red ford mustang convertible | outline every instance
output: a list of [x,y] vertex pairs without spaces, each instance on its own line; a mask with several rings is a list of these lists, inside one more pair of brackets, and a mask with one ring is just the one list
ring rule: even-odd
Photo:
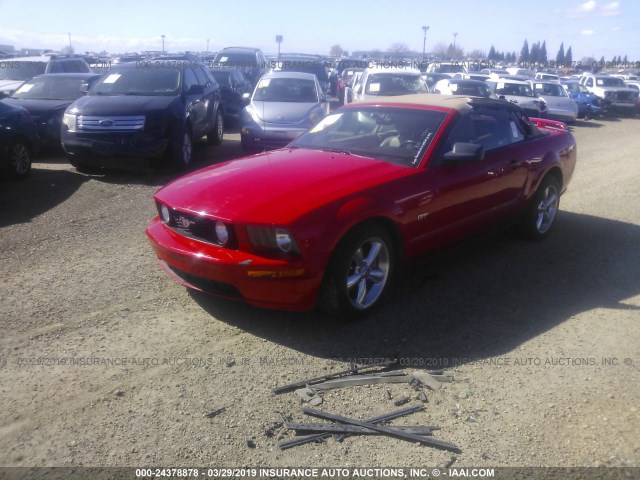
[[571,133],[559,122],[527,118],[519,107],[506,101],[455,96],[419,95],[378,99],[375,103],[347,105],[330,115],[285,148],[223,163],[186,175],[160,189],[155,196],[159,216],[148,227],[147,234],[164,270],[173,278],[190,288],[244,301],[259,307],[293,310],[319,308],[330,313],[351,315],[368,312],[379,304],[401,268],[442,247],[516,219],[532,238],[542,238],[552,229],[561,196],[570,180],[576,163],[576,143]]

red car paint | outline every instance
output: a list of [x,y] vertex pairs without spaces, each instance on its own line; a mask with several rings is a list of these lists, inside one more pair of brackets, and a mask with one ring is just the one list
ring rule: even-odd
[[[147,234],[163,268],[176,280],[188,287],[231,298],[241,299],[255,306],[291,310],[313,309],[331,255],[342,238],[357,225],[375,218],[392,231],[405,265],[434,250],[490,228],[519,215],[525,210],[543,177],[553,170],[561,180],[561,192],[565,191],[575,167],[576,147],[571,133],[553,124],[537,123],[546,134],[486,152],[482,161],[445,165],[437,162],[438,150],[451,126],[463,113],[456,103],[448,107],[449,100],[439,100],[435,94],[388,100],[383,106],[437,110],[448,114],[417,166],[404,166],[352,155],[301,148],[286,148],[214,165],[180,178],[159,190],[154,197],[157,203],[168,206],[175,211],[224,222],[231,226],[236,244],[228,248],[183,235],[156,217],[147,229]],[[250,243],[247,229],[249,225],[283,227],[291,233],[299,249],[299,253],[259,252]],[[362,103],[342,108],[361,108]]]

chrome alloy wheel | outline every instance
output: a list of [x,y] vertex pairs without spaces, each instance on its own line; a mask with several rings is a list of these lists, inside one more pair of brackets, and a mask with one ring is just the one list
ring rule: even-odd
[[535,223],[537,231],[541,234],[546,233],[552,226],[558,210],[559,200],[558,192],[555,184],[548,184],[542,193],[542,197],[538,203],[536,219]]
[[353,307],[358,310],[363,310],[373,305],[382,294],[390,272],[390,255],[388,247],[384,241],[377,237],[371,237],[366,240],[356,249],[350,263],[347,275],[346,284],[348,297]]

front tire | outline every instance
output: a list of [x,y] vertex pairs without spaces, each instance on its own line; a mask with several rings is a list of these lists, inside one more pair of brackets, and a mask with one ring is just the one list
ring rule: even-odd
[[357,317],[367,314],[381,304],[390,288],[395,266],[395,253],[390,235],[383,227],[369,225],[356,228],[343,238],[331,259],[324,278],[319,297],[319,308],[334,316],[342,316]]
[[551,230],[554,224],[559,209],[560,189],[559,181],[552,175],[547,175],[540,184],[525,215],[523,223],[524,233],[530,238],[537,240],[543,239]]
[[6,152],[7,163],[11,177],[17,179],[23,179],[29,174],[32,164],[32,150],[30,145],[24,140],[20,138],[11,141],[7,147]]

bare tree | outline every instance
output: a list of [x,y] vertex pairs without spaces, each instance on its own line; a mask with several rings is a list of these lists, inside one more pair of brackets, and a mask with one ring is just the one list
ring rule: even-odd
[[389,47],[388,52],[393,53],[405,53],[410,52],[409,48],[406,44],[397,42],[398,43],[394,43]]
[[343,55],[344,53],[344,51],[340,45],[336,44],[337,45],[333,45],[330,49],[330,55],[334,57],[339,57]]
[[433,46],[432,51],[435,56],[439,58],[443,58],[447,56],[448,46],[443,42],[438,42]]

